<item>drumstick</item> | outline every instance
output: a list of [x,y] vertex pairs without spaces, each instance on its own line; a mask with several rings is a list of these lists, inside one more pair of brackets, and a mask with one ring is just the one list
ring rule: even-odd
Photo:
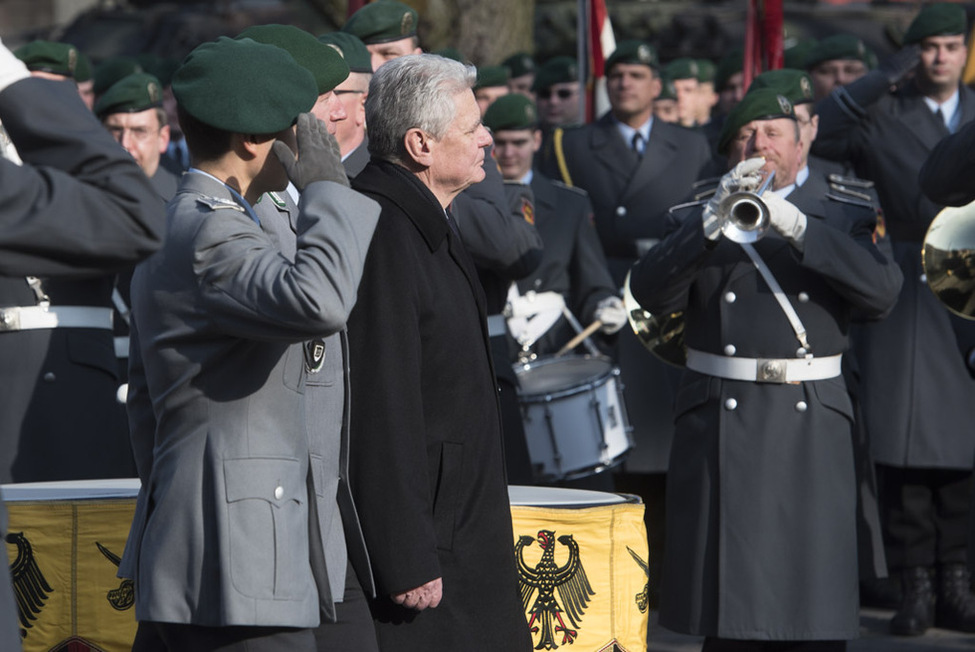
[[597,319],[575,336],[555,354],[555,357],[559,357],[567,353],[579,345],[579,343],[591,335],[603,325],[602,321]]

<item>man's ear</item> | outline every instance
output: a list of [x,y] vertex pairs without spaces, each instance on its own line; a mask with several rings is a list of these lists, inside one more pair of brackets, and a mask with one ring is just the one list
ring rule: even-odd
[[168,147],[171,138],[170,129],[169,125],[163,125],[160,129],[159,135],[160,149],[160,154],[164,154]]
[[404,137],[404,143],[406,152],[409,157],[418,164],[424,167],[431,167],[433,159],[433,150],[436,144],[430,135],[418,128],[410,128]]

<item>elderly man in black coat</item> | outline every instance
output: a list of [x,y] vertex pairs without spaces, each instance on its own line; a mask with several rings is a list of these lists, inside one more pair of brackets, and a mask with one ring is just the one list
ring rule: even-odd
[[484,297],[473,265],[446,207],[465,188],[483,178],[483,148],[492,141],[482,125],[472,91],[475,69],[435,55],[412,55],[388,62],[375,73],[366,107],[372,161],[355,179],[355,188],[380,202],[382,211],[349,323],[352,394],[351,477],[380,597],[371,604],[381,650],[461,649],[487,652],[530,649],[530,641],[518,591],[502,449],[501,422],[488,341]]

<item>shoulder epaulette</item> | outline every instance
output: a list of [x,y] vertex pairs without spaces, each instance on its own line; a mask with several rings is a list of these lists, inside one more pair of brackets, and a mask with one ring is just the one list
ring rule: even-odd
[[287,205],[286,201],[281,197],[281,195],[274,191],[266,193],[274,205],[280,209],[286,209]]
[[197,201],[206,206],[212,210],[229,209],[235,210],[242,213],[246,213],[246,210],[235,201],[215,197],[205,196],[198,196]]
[[846,194],[841,195],[827,192],[826,197],[831,200],[864,208],[875,211],[876,207],[868,195],[864,195],[863,197],[855,196],[850,196]]
[[874,183],[871,181],[851,176],[847,176],[834,173],[828,174],[828,179],[831,185],[836,184],[841,186],[845,186],[866,189],[873,188]]
[[567,185],[560,181],[556,180],[552,180],[553,185],[561,189],[573,192],[582,196],[588,197],[588,193],[584,189],[577,187]]
[[834,183],[830,183],[830,189],[841,195],[853,198],[867,202],[873,203],[873,197],[868,193],[861,190],[857,190],[846,186]]

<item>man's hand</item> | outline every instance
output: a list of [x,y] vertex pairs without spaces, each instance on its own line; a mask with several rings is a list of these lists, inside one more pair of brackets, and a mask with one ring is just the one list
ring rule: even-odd
[[703,225],[705,236],[710,240],[715,241],[721,236],[721,222],[718,215],[718,208],[722,201],[730,194],[737,191],[754,191],[760,187],[764,179],[761,169],[765,164],[765,157],[754,157],[738,163],[734,168],[723,176],[716,191],[707,204],[702,215]]
[[442,578],[438,578],[418,587],[399,594],[394,594],[389,597],[397,604],[420,611],[429,608],[436,608],[440,603],[442,596]]
[[6,89],[9,85],[31,76],[25,65],[21,60],[14,56],[12,52],[0,41],[0,92]]
[[792,203],[776,195],[771,191],[766,191],[761,197],[769,209],[771,226],[794,246],[802,251],[804,236],[807,224],[807,217]]
[[878,66],[878,70],[885,75],[887,82],[892,86],[897,84],[906,77],[909,73],[915,69],[920,60],[920,46],[917,44],[912,44],[904,47],[900,50],[887,58]]
[[331,181],[349,187],[349,182],[341,161],[340,149],[334,137],[329,134],[325,125],[309,112],[298,115],[296,137],[298,154],[296,160],[295,154],[287,144],[279,140],[273,143],[272,150],[284,167],[290,180],[300,192],[310,183],[316,181]]

